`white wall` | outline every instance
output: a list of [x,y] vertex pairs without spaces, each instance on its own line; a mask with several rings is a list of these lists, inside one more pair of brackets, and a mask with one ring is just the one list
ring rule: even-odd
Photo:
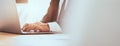
[[64,31],[66,31],[65,33],[70,36],[70,38],[69,42],[68,42],[70,46],[120,46],[120,0],[69,0],[68,3],[68,5],[66,10],[64,14],[66,17],[64,23]]

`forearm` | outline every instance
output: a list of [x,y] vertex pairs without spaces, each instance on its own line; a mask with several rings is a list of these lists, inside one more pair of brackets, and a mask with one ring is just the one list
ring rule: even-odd
[[45,16],[43,17],[42,22],[46,23],[47,22],[51,22],[56,21],[58,14],[59,4],[60,0],[51,0],[51,2],[47,12]]

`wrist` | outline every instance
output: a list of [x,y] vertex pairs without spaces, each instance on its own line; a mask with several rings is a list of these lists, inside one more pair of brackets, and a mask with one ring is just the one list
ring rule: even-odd
[[41,23],[42,28],[42,32],[50,32],[50,28],[48,23]]

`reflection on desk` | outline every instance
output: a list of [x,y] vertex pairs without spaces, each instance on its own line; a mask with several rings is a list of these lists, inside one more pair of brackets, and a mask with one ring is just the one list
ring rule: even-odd
[[0,32],[0,46],[67,46],[67,43],[66,43],[68,39],[66,36],[67,35],[61,34],[49,34],[41,35],[43,34],[39,35],[21,35],[6,33]]

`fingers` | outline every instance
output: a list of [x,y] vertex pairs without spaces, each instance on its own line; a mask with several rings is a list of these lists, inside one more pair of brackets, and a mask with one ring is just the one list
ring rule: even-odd
[[30,24],[25,24],[22,29],[23,30],[27,29],[25,28]]
[[36,30],[38,30],[36,26],[35,26],[33,30],[35,31],[33,32],[39,32]]
[[31,32],[31,30],[34,30],[34,32],[49,32],[50,28],[49,30],[49,26],[45,23],[40,23],[36,22],[38,23],[29,24],[25,24],[22,29],[23,31],[27,32]]
[[40,32],[41,30],[41,29],[40,25],[36,24],[34,24],[34,32]]
[[29,24],[25,24],[22,29],[23,31],[27,31],[26,30],[29,26]]
[[40,29],[36,27],[34,30],[34,32],[40,32],[41,29]]
[[22,29],[24,32],[31,32],[31,30],[34,30],[34,32],[40,32],[41,29],[40,28],[38,24],[32,23],[34,24],[25,24]]
[[26,30],[23,31],[27,32],[30,32],[31,28],[29,25],[27,28],[26,26]]
[[32,24],[25,24],[22,29],[22,30],[26,32],[30,32],[30,31],[32,28]]

